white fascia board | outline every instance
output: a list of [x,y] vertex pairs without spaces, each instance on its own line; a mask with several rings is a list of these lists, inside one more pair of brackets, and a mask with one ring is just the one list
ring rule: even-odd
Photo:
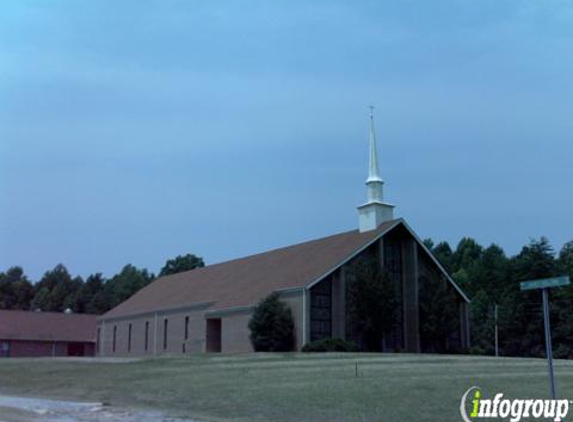
[[246,306],[240,306],[228,308],[221,309],[209,310],[204,313],[204,317],[206,318],[223,315],[237,313],[247,313],[252,311],[256,305],[248,305]]

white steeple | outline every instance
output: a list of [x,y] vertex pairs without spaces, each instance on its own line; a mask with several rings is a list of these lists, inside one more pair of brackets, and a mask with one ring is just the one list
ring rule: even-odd
[[370,105],[370,141],[369,172],[369,176],[367,181],[382,181],[380,177],[379,170],[377,149],[374,122],[373,113],[374,107]]
[[360,232],[370,231],[376,229],[380,224],[393,219],[393,205],[384,202],[383,197],[383,186],[384,182],[380,176],[373,113],[374,107],[370,106],[370,129],[369,152],[369,173],[366,181],[367,191],[367,203],[358,207],[359,215],[359,226]]

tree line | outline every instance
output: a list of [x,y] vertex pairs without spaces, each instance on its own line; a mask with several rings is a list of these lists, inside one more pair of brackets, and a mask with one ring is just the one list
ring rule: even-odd
[[[503,356],[544,356],[544,347],[541,293],[537,291],[521,292],[519,281],[565,275],[573,279],[573,241],[566,243],[557,254],[547,238],[533,239],[514,256],[507,256],[503,249],[494,243],[486,248],[470,237],[463,237],[454,250],[447,242],[434,243],[430,238],[423,241],[470,299],[471,353],[493,355],[495,351],[494,332],[496,322],[494,308],[498,308],[499,353]],[[77,313],[102,314],[114,307],[151,282],[156,276],[147,270],[128,264],[117,274],[107,279],[98,273],[88,276],[85,280],[78,276],[73,277],[63,265],[59,264],[54,269],[47,271],[37,283],[31,283],[21,267],[13,267],[4,272],[0,272],[0,309],[40,310],[62,312],[68,308]],[[555,357],[573,359],[573,286],[551,290],[551,319]],[[454,319],[449,317],[444,304],[437,297],[420,306],[430,306],[431,319],[421,311],[421,327],[433,337],[444,337]],[[204,266],[203,259],[191,254],[168,260],[160,271],[159,277]],[[389,289],[375,283],[376,287],[371,297],[378,297]],[[378,324],[374,319],[366,321],[372,325]],[[383,332],[386,326],[379,326]]]
[[[31,282],[25,274],[23,269],[18,266],[11,267],[5,272],[0,272],[0,309],[13,310],[34,310],[62,312],[68,309],[76,313],[102,314],[116,306],[153,281],[156,277],[153,273],[143,268],[138,268],[130,264],[125,265],[120,272],[110,278],[106,278],[100,273],[89,275],[85,280],[79,276],[72,276],[63,264],[58,264],[52,270],[46,271],[41,279],[35,283]],[[204,266],[203,259],[191,254],[186,254],[168,260],[159,272],[159,276],[167,275],[185,271]]]
[[[494,244],[484,247],[471,238],[465,237],[459,242],[454,251],[446,241],[435,244],[429,239],[424,242],[470,299],[471,353],[494,355],[495,351],[494,331],[496,323],[495,312],[496,305],[498,310],[499,353],[503,356],[526,356],[537,357],[544,356],[544,339],[541,291],[520,291],[520,281],[567,275],[573,280],[573,241],[566,243],[557,254],[547,238],[533,239],[514,256],[508,257],[500,246]],[[573,358],[573,286],[551,289],[550,295],[551,307],[551,318],[554,352],[557,358]]]

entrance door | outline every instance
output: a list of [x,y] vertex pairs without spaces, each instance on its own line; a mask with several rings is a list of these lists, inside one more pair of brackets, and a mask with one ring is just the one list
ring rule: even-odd
[[217,318],[218,319],[212,318],[214,319],[206,319],[206,352],[212,353],[216,353],[221,352],[221,319]]
[[84,344],[82,343],[68,343],[67,346],[67,356],[84,356]]

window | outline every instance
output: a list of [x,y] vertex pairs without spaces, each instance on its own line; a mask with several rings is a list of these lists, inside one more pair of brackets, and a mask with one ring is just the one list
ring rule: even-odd
[[132,324],[130,323],[128,327],[128,340],[127,351],[130,352],[131,352],[131,346],[132,328]]
[[168,330],[168,319],[165,319],[164,322],[163,342],[163,349],[166,350],[167,348]]
[[114,326],[113,331],[112,348],[112,352],[114,352],[115,354],[116,348],[117,326]]
[[403,268],[402,257],[402,246],[400,237],[391,235],[384,238],[384,268],[395,288],[395,296],[397,303],[396,313],[397,317],[396,326],[394,330],[386,336],[386,345],[389,350],[396,350],[404,347],[403,318],[403,291],[402,272]]
[[10,343],[7,341],[3,341],[5,342],[2,342],[1,356],[4,357],[9,357],[10,355]]
[[147,351],[148,351],[149,339],[149,323],[150,322],[146,321],[145,326],[145,331],[144,350]]
[[311,288],[311,341],[319,340],[332,337],[332,288],[331,279],[326,279]]
[[99,326],[97,330],[96,345],[96,352],[101,354],[100,346],[101,348],[100,340],[100,336],[101,332]]
[[188,340],[189,336],[189,316],[186,316],[185,319],[185,326],[184,339],[187,340]]

